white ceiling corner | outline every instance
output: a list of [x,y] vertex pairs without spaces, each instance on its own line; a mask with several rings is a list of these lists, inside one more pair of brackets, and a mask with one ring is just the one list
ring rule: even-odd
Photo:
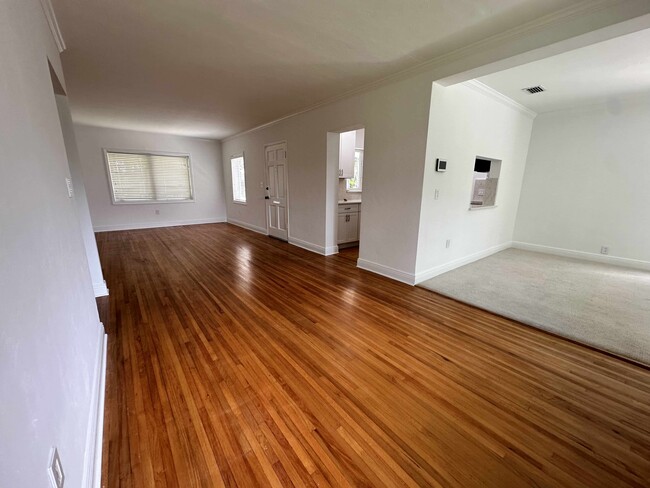
[[[650,95],[650,29],[645,29],[536,61],[478,78],[479,82],[538,113],[544,113],[606,103],[611,101]],[[543,85],[547,91],[535,94],[524,92],[523,87]]]
[[462,84],[472,89],[487,96],[500,103],[518,111],[532,119],[534,119],[538,114],[522,104],[503,94],[483,83],[477,80],[470,80]]

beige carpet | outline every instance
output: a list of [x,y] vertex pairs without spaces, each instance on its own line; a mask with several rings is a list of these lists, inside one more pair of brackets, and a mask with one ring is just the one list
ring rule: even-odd
[[422,287],[513,319],[643,363],[650,364],[650,273],[614,266],[514,249],[509,249],[421,283]]

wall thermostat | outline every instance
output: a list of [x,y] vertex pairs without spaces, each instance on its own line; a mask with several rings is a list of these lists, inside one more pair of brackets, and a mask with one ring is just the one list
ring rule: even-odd
[[439,172],[445,172],[447,168],[447,162],[446,160],[436,159],[436,171]]

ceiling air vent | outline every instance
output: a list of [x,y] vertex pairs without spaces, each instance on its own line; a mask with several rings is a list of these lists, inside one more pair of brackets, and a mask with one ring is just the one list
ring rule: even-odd
[[546,91],[546,90],[543,86],[539,85],[536,86],[534,86],[521,89],[531,94],[533,94],[540,93]]

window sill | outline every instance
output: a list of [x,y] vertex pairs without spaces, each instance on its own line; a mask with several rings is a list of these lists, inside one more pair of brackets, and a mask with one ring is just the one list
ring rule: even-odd
[[112,204],[115,205],[147,205],[170,204],[176,204],[191,203],[195,203],[195,199],[188,199],[184,200],[163,200],[129,201],[113,201]]
[[472,211],[477,210],[490,209],[497,208],[497,205],[493,205],[489,206],[470,206],[468,210]]
[[236,201],[232,201],[233,204],[242,205],[247,205],[247,202]]

